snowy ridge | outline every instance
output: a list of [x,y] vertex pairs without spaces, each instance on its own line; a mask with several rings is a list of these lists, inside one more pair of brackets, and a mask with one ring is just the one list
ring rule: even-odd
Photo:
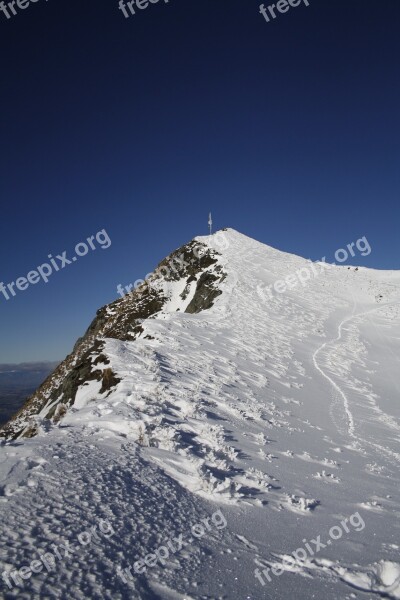
[[[99,517],[109,519],[122,538],[96,541],[90,559],[64,562],[50,575],[37,574],[18,588],[5,590],[5,597],[104,598],[268,598],[286,598],[292,588],[299,597],[349,598],[354,589],[381,597],[400,598],[399,522],[400,408],[398,400],[397,356],[400,337],[400,272],[331,266],[308,284],[264,300],[257,290],[310,265],[305,259],[276,250],[229,229],[212,236],[200,237],[175,252],[190,257],[194,248],[202,248],[202,258],[171,278],[155,278],[150,289],[103,308],[93,326],[51,381],[51,389],[36,416],[34,439],[7,443],[1,448],[0,497],[5,517],[1,533],[13,550],[0,556],[6,568],[26,563],[38,539],[57,539],[63,525],[75,531]],[[126,585],[115,569],[158,544],[146,534],[152,527],[159,543],[165,531],[186,531],[188,520],[193,523],[220,507],[229,525],[192,545],[187,557],[177,556],[165,568],[150,570]],[[366,523],[363,529],[350,528],[340,539],[294,565],[285,563],[283,573],[262,585],[253,572],[283,565],[282,558],[357,511]],[[77,368],[83,360],[85,367],[75,387],[64,385],[68,369]],[[73,396],[64,414],[49,413],[49,407],[61,402],[68,390]],[[7,432],[27,432],[28,422],[20,421]],[[135,522],[137,527],[133,546],[126,556]],[[27,516],[17,521],[13,515],[25,512]]]

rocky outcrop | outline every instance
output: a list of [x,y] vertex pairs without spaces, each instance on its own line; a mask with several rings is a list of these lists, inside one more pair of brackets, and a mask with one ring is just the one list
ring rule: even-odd
[[187,297],[193,283],[197,281],[194,294],[186,307],[185,311],[193,314],[210,308],[221,291],[218,287],[225,277],[222,267],[218,264],[218,253],[199,242],[194,240],[174,252],[161,262],[146,282],[125,296],[99,309],[95,317],[83,337],[79,338],[72,351],[26,402],[20,411],[4,426],[0,430],[0,437],[11,439],[22,437],[31,437],[37,433],[37,422],[45,420],[59,422],[67,411],[74,403],[79,387],[90,381],[97,381],[102,384],[99,393],[104,394],[117,385],[120,381],[108,366],[109,360],[103,353],[105,339],[112,338],[124,341],[133,341],[143,333],[143,321],[156,317],[162,310],[168,300],[164,283],[186,280],[185,290],[181,296],[183,300]]

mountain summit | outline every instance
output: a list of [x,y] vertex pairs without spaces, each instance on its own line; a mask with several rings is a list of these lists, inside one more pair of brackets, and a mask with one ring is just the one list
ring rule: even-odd
[[[349,596],[351,588],[391,598],[400,598],[400,565],[396,557],[400,444],[397,361],[400,332],[400,273],[312,262],[274,249],[230,229],[193,240],[166,257],[142,286],[98,311],[95,319],[70,354],[2,430],[4,458],[0,470],[6,519],[2,532],[3,537],[20,535],[13,560],[25,564],[39,535],[41,546],[59,540],[62,530],[78,535],[83,523],[94,527],[96,518],[108,519],[118,536],[92,541],[86,559],[63,563],[45,577],[38,574],[23,585],[51,597],[55,585],[62,598],[265,598],[286,598],[295,585],[298,598],[321,597],[331,600]],[[183,551],[128,577],[126,567],[156,549],[172,531],[185,537],[189,524],[203,522],[204,538],[187,540]],[[12,516],[17,508],[26,518],[18,520]],[[320,545],[311,553],[312,539]],[[18,593],[8,586],[7,597]],[[297,561],[286,560],[296,552]]]
[[204,242],[193,240],[171,254],[159,264],[152,275],[139,287],[122,298],[98,310],[96,316],[83,337],[78,340],[72,352],[59,366],[28,401],[19,413],[0,431],[0,435],[13,438],[24,437],[31,437],[37,433],[42,422],[58,422],[75,403],[77,393],[91,382],[97,382],[99,395],[107,393],[120,381],[114,374],[109,358],[102,353],[107,340],[118,340],[122,342],[132,342],[139,338],[150,338],[145,333],[145,322],[151,319],[163,319],[170,313],[179,311],[194,314],[211,307],[214,300],[221,292],[218,286],[225,276],[218,261],[219,253],[207,246]]

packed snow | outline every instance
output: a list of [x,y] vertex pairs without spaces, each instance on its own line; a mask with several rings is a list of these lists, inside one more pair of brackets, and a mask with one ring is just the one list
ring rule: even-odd
[[185,312],[196,290],[192,285],[185,296],[186,280],[156,283],[168,299],[160,313],[142,322],[143,332],[135,341],[105,340],[104,354],[120,383],[102,394],[100,381],[88,381],[78,389],[74,404],[57,425],[39,418],[39,436],[5,442],[0,446],[1,562],[2,597],[28,599],[257,599],[347,599],[400,598],[400,504],[399,500],[400,416],[398,365],[400,334],[400,272],[325,265],[318,276],[283,292],[264,293],[271,284],[310,266],[310,261],[266,246],[231,229],[196,239],[218,253],[218,263],[226,274],[213,307],[193,315]]

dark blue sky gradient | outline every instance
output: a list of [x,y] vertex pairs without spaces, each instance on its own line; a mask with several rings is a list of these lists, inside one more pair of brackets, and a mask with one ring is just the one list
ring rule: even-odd
[[49,283],[31,286],[7,302],[0,294],[1,363],[63,358],[91,321],[97,308],[117,298],[117,283],[125,285],[145,275],[169,252],[207,229],[207,215],[211,208],[217,229],[228,226],[277,248],[316,259],[333,257],[335,250],[366,235],[372,247],[371,256],[352,260],[367,267],[400,268],[399,210],[400,3],[396,0],[311,0],[268,24],[258,12],[259,0],[172,0],[166,5],[163,0],[125,20],[115,0],[40,0],[8,21],[0,12],[1,79],[2,83],[0,187],[2,206],[0,225],[0,282],[14,281],[47,260],[48,253],[73,252],[75,244],[105,228],[112,240],[110,249],[95,251],[51,277]]

